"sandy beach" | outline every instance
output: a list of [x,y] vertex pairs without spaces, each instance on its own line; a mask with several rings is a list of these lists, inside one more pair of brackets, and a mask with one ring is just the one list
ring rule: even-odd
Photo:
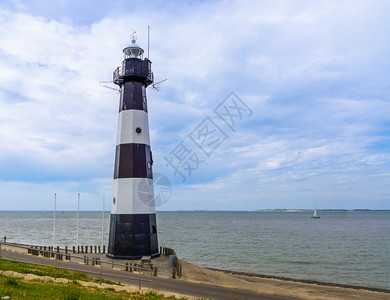
[[305,299],[390,299],[390,293],[373,291],[369,290],[351,288],[321,285],[312,283],[304,283],[277,279],[263,278],[252,276],[239,275],[222,271],[211,270],[182,261],[183,269],[183,275],[181,279],[196,282],[208,283],[230,288],[237,288],[244,289],[265,294],[290,296]]

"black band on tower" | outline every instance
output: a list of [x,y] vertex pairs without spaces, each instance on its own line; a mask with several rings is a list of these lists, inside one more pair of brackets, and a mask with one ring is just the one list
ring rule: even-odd
[[132,109],[139,110],[144,110],[146,113],[147,111],[146,88],[142,82],[132,81],[128,81],[130,82],[125,82],[121,88],[121,93],[119,111],[120,112],[123,110],[128,110]]
[[[112,214],[110,221],[110,238],[108,252],[108,256],[111,257],[127,259],[138,259],[147,253],[156,254],[154,256],[158,256],[157,231],[156,214],[134,214],[128,215]],[[110,255],[110,253],[115,253],[115,255]]]
[[116,150],[114,172],[114,179],[121,178],[153,178],[152,169],[152,161],[150,147],[149,145],[141,144],[121,144],[116,146]]

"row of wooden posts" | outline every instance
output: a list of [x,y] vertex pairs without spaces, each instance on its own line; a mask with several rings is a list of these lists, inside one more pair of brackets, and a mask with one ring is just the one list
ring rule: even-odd
[[[72,253],[74,254],[79,253],[96,253],[94,254],[101,253],[106,253],[106,247],[104,244],[102,248],[99,244],[99,246],[74,246],[70,250],[66,245],[64,250],[65,254]],[[31,249],[31,251],[36,250],[54,252],[60,253],[60,247],[58,246],[54,248],[53,246],[31,246],[29,250]],[[160,251],[161,255],[167,256],[172,255],[177,256],[174,250],[174,249],[166,247],[160,247]]]
[[[64,250],[65,254],[74,253],[72,254],[81,253],[96,253],[94,254],[101,253],[106,253],[106,247],[104,244],[102,248],[101,248],[100,244],[99,246],[77,246],[73,246],[72,249],[68,249],[66,245]],[[31,251],[37,250],[35,251],[44,251],[55,252],[60,253],[60,248],[58,245],[55,249],[53,246],[31,246],[29,249],[29,254],[31,249]]]
[[[59,245],[55,248],[52,246],[32,246],[28,249],[28,253],[38,256],[41,255],[48,258],[53,257],[59,260],[71,260],[71,253],[75,254],[78,253],[105,253],[105,246],[101,247],[102,246],[78,246],[77,249],[74,245],[70,251],[66,245],[64,252],[60,252]],[[160,247],[160,251],[161,255],[168,256],[175,256],[175,264],[172,268],[172,278],[176,278],[176,276],[182,277],[182,266],[179,261],[175,252],[174,249],[166,247]],[[88,265],[90,262],[92,266],[101,265],[100,258],[90,258],[84,255],[84,263]],[[135,263],[126,263],[125,270],[131,272],[140,270],[140,266]],[[154,276],[157,276],[157,267],[150,266]],[[100,251],[103,250],[103,252]]]
[[63,257],[65,257],[65,260],[71,260],[71,258],[70,254],[66,253],[60,253],[59,251],[55,252],[54,252],[48,248],[46,247],[40,247],[36,246],[34,247],[28,248],[28,253],[38,256],[41,255],[48,258],[53,257],[57,258],[55,259],[63,260]]

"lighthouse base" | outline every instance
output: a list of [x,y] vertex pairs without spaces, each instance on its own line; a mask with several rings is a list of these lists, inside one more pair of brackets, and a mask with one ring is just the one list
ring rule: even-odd
[[144,256],[158,257],[160,254],[158,250],[157,232],[156,215],[155,214],[111,214],[110,225],[109,243],[107,257],[117,259],[123,259],[136,260],[141,258]]

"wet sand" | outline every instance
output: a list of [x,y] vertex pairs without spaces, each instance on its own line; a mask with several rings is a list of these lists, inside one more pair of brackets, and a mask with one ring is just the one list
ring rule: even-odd
[[183,268],[183,273],[182,280],[212,284],[225,287],[244,289],[260,293],[272,295],[278,295],[295,297],[303,299],[363,299],[390,299],[390,291],[375,291],[366,289],[363,287],[352,288],[351,286],[336,286],[332,284],[320,283],[307,283],[294,281],[286,279],[265,278],[251,274],[250,275],[237,274],[227,271],[221,271],[200,267],[181,260]]

